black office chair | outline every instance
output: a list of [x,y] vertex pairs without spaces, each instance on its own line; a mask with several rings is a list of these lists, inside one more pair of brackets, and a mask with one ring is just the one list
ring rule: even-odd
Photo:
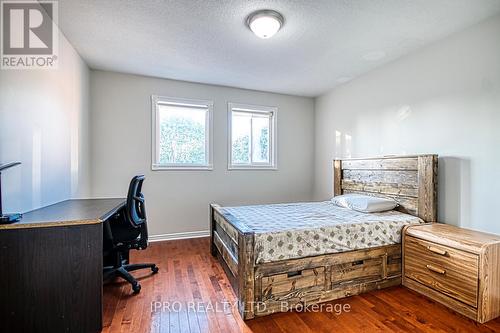
[[129,272],[134,271],[139,269],[150,268],[153,273],[158,273],[158,268],[154,263],[138,264],[128,264],[128,253],[130,249],[142,250],[147,248],[148,244],[148,238],[144,196],[141,192],[143,182],[145,177],[142,175],[133,177],[130,183],[127,199],[126,206],[117,214],[104,223],[104,256],[111,266],[104,267],[103,275],[103,279],[106,280],[116,276],[123,278],[131,284],[134,293],[140,293],[141,286],[138,282]]

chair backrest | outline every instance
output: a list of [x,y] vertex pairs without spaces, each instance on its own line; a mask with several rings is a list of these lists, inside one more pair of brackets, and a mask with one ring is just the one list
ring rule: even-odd
[[133,177],[130,183],[128,192],[126,205],[125,210],[125,218],[133,227],[137,228],[146,223],[146,216],[145,203],[144,196],[141,191],[143,182],[145,178],[144,175],[139,175]]

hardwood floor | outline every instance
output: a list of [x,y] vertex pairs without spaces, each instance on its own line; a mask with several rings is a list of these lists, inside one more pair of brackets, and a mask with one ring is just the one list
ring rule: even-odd
[[[478,324],[422,296],[403,287],[396,287],[330,302],[330,308],[324,307],[322,312],[294,312],[282,313],[243,322],[234,306],[235,296],[221,267],[215,259],[210,255],[208,238],[193,239],[153,243],[144,251],[132,251],[131,262],[155,262],[160,268],[159,274],[153,275],[147,270],[134,272],[135,277],[139,277],[142,287],[140,294],[132,295],[130,286],[119,280],[104,287],[104,332],[112,333],[123,332],[139,333],[144,332],[259,332],[378,332],[500,332],[500,318],[482,325]],[[350,311],[338,314],[334,311],[343,306],[350,306]]]

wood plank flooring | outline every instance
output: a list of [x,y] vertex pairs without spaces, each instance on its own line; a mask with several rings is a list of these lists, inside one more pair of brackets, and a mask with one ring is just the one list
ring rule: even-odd
[[152,243],[145,251],[131,251],[131,262],[155,262],[161,270],[154,276],[148,270],[133,272],[143,286],[139,295],[132,295],[130,286],[119,280],[104,286],[103,320],[105,333],[131,332],[135,333],[150,332],[224,332],[263,332],[267,333],[282,332],[439,332],[500,332],[500,318],[482,325],[478,324],[426,298],[403,287],[396,287],[330,302],[331,307],[349,305],[351,311],[338,314],[325,308],[323,312],[295,312],[281,313],[245,322],[242,321],[234,305],[235,296],[221,266],[209,253],[209,238],[193,239]]

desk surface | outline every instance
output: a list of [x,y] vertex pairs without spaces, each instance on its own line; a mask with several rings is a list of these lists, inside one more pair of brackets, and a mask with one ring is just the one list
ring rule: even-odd
[[114,198],[112,199],[73,199],[64,201],[48,206],[25,213],[20,221],[15,223],[0,225],[0,230],[7,229],[29,228],[91,224],[101,223],[115,213],[126,204],[126,199],[122,198]]

